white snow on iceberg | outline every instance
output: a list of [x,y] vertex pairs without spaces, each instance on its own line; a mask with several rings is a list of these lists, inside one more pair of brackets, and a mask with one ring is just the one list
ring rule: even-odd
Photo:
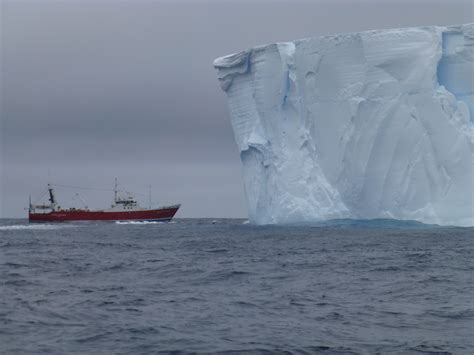
[[382,30],[338,35],[261,46],[215,60],[219,81],[228,98],[234,135],[240,152],[250,221],[259,224],[308,222],[332,218],[388,218],[416,220],[427,223],[474,226],[474,23],[460,26]]

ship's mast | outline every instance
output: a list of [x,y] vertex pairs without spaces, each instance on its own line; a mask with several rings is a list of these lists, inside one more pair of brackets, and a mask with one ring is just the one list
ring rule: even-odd
[[54,191],[51,184],[49,182],[48,184],[48,188],[49,196],[50,196],[49,200],[51,204],[51,208],[54,209],[56,205],[56,200],[55,196]]
[[117,178],[115,178],[114,196],[114,203],[117,204],[118,194],[118,187]]
[[147,186],[149,187],[149,191],[148,191],[149,193],[148,197],[149,207],[151,210],[152,204],[152,192],[151,188],[152,189],[151,185]]

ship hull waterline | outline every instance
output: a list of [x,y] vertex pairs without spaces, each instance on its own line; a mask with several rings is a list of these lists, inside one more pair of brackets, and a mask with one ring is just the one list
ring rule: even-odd
[[118,221],[160,221],[164,222],[169,221],[174,217],[180,206],[176,205],[158,209],[150,210],[128,211],[100,211],[78,210],[74,210],[54,211],[46,213],[29,213],[29,222],[62,222],[85,221],[107,221],[111,222]]

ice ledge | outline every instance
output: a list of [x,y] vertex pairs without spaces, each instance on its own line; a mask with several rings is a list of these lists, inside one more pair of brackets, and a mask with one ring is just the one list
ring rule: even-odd
[[243,59],[247,59],[253,52],[258,52],[265,51],[266,48],[280,44],[286,44],[290,43],[297,44],[302,43],[316,39],[334,41],[338,42],[344,39],[362,35],[365,36],[375,36],[381,34],[386,34],[391,32],[396,33],[405,32],[411,30],[421,30],[450,33],[463,32],[472,39],[474,39],[474,23],[463,24],[446,26],[425,26],[402,28],[382,29],[362,31],[357,32],[341,33],[332,35],[328,35],[316,37],[310,37],[287,42],[280,42],[258,45],[244,51],[239,52],[223,56],[215,59],[213,64],[216,69],[228,69],[236,65],[240,64]]
[[219,69],[218,78],[222,88],[225,92],[232,83],[233,78],[237,75],[246,73],[248,71],[249,61],[249,57],[250,51],[243,51],[238,53],[216,59],[214,62],[214,67]]

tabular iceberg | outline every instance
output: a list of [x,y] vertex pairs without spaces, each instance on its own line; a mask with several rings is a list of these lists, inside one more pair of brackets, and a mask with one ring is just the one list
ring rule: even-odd
[[299,40],[262,46],[214,60],[219,81],[228,98],[233,129],[243,165],[243,175],[250,221],[259,224],[308,222],[333,218],[384,218],[409,219],[445,225],[473,226],[474,222],[474,24],[445,27],[425,27],[370,31]]

